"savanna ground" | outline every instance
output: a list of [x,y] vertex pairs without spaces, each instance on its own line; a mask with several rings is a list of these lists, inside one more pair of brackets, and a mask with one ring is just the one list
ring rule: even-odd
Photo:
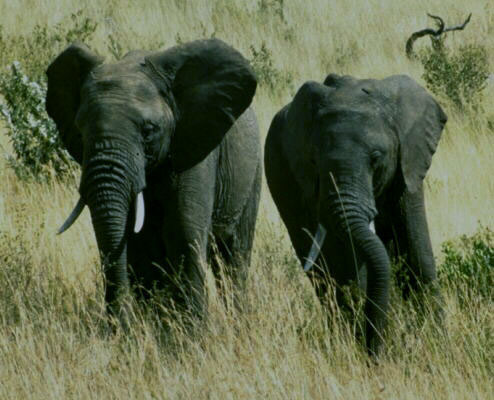
[[[394,288],[387,346],[378,367],[370,366],[363,347],[354,338],[355,327],[336,311],[330,326],[298,264],[266,187],[263,193],[251,270],[242,314],[212,292],[208,322],[202,325],[184,321],[170,310],[136,309],[138,321],[129,333],[110,336],[105,333],[102,279],[95,242],[87,210],[70,230],[60,237],[54,234],[77,200],[77,179],[48,183],[24,182],[19,180],[4,158],[13,151],[4,125],[0,130],[0,398],[124,398],[299,399],[492,398],[494,386],[494,303],[492,234],[484,228],[494,227],[494,156],[494,86],[486,87],[480,107],[460,110],[445,98],[438,98],[450,117],[427,179],[427,206],[431,233],[439,269],[458,271],[441,280],[445,304],[444,330],[434,324],[428,314],[421,318],[411,305],[402,301]],[[111,59],[133,48],[155,49],[198,38],[215,36],[232,44],[254,63],[261,83],[254,101],[263,137],[275,112],[286,103],[306,79],[322,80],[330,72],[377,78],[404,72],[424,84],[422,63],[405,58],[404,43],[413,31],[432,25],[425,13],[441,15],[449,25],[459,23],[472,11],[474,17],[463,33],[449,34],[445,43],[453,52],[466,42],[483,46],[494,69],[494,7],[490,1],[422,0],[418,1],[370,0],[307,1],[291,0],[149,0],[140,2],[125,0],[102,2],[86,0],[0,0],[0,65],[4,74],[6,66],[16,59],[35,76],[67,44],[65,34],[71,40],[81,36],[92,49]],[[463,244],[449,244],[449,253],[442,250],[442,242],[477,232],[480,226],[485,230]],[[74,25],[88,18],[87,27],[67,35]],[[416,48],[429,46],[429,39],[421,39]],[[461,250],[470,254],[470,259],[461,261]]]

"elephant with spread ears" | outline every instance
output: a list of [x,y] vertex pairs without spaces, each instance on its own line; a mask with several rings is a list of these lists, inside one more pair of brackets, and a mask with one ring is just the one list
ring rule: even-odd
[[276,114],[271,124],[265,144],[265,171],[269,188],[299,259],[315,285],[320,296],[326,295],[328,275],[336,282],[336,298],[342,303],[341,285],[357,280],[366,293],[366,344],[369,352],[376,356],[381,345],[389,302],[390,270],[390,255],[398,256],[403,261],[401,274],[407,282],[401,286],[405,296],[430,284],[437,296],[436,269],[429,234],[424,201],[424,180],[447,118],[440,106],[421,86],[408,76],[399,75],[380,80],[356,78],[329,74],[323,84],[313,81],[303,84],[291,102]]
[[[77,218],[86,205],[89,209],[105,277],[105,299],[109,313],[120,318],[125,309],[123,300],[130,287],[139,287],[144,296],[152,289],[174,281],[178,301],[203,311],[205,304],[204,269],[219,251],[234,282],[244,282],[249,264],[261,188],[262,154],[257,118],[250,107],[257,85],[256,78],[247,60],[235,49],[218,39],[194,41],[157,52],[133,51],[114,63],[104,63],[102,58],[81,43],[71,44],[47,68],[48,86],[46,101],[47,112],[55,122],[64,146],[82,168],[79,190],[80,200],[60,231],[66,230]],[[180,300],[182,291],[186,293],[185,299]]]

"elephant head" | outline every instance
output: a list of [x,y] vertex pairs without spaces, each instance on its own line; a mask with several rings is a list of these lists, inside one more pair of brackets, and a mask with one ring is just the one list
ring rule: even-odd
[[143,195],[147,177],[152,170],[167,161],[172,171],[181,172],[203,160],[220,142],[233,123],[250,106],[256,87],[256,79],[248,63],[241,54],[220,40],[211,39],[195,41],[156,53],[132,52],[118,62],[107,64],[82,43],[75,43],[66,48],[51,64],[47,70],[48,82],[46,109],[56,124],[63,143],[71,155],[82,167],[79,202],[59,232],[66,230],[75,220],[85,206],[89,207],[97,241],[105,271],[107,287],[106,300],[110,307],[128,284],[126,243],[129,236],[140,229],[145,217]]
[[313,206],[313,227],[317,226],[312,247],[306,255],[305,269],[309,271],[319,255],[319,249],[328,249],[327,257],[334,266],[335,274],[342,282],[357,275],[356,264],[365,263],[367,267],[367,292],[366,315],[368,320],[367,339],[371,353],[377,349],[380,333],[384,325],[389,296],[390,262],[385,246],[373,228],[378,209],[376,202],[389,194],[392,187],[412,194],[422,190],[422,182],[428,169],[447,118],[438,103],[420,86],[408,76],[394,76],[381,80],[362,80],[330,74],[323,83],[307,82],[299,89],[292,102],[279,114],[284,120],[284,135],[280,146],[292,175],[300,188],[306,204]]

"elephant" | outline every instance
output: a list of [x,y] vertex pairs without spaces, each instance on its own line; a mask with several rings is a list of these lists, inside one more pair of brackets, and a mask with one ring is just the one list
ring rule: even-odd
[[391,258],[396,256],[403,260],[402,274],[408,282],[402,286],[404,296],[408,297],[412,291],[428,287],[439,296],[438,288],[432,283],[436,278],[436,268],[429,233],[424,202],[424,178],[429,168],[447,118],[441,107],[429,93],[411,78],[405,75],[394,75],[381,80],[365,79],[329,74],[323,83],[308,81],[301,86],[290,103],[283,107],[273,118],[267,136],[264,153],[265,172],[268,186],[297,255],[321,299],[326,295],[328,276],[335,282],[337,303],[344,304],[342,286],[355,280],[366,293],[365,314],[366,319],[365,336],[366,348],[371,355],[377,356],[382,345],[388,307],[391,275]]
[[[121,321],[126,314],[125,295],[134,291],[145,299],[153,289],[176,287],[171,291],[171,298],[190,309],[205,310],[204,274],[209,262],[222,258],[227,271],[239,288],[245,280],[250,259],[260,195],[262,172],[262,149],[256,115],[250,106],[257,87],[256,76],[248,62],[238,51],[219,39],[194,40],[162,51],[133,51],[113,63],[107,63],[80,41],[71,44],[56,57],[47,69],[48,84],[46,98],[46,111],[55,122],[63,145],[81,167],[80,199],[59,233],[69,228],[88,205],[104,274],[106,307],[109,315]],[[217,275],[220,262],[213,269]]]

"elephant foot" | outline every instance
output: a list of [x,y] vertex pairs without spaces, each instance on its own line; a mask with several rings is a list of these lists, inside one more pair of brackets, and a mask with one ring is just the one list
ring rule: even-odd
[[130,333],[131,328],[135,323],[137,319],[134,307],[134,299],[128,290],[124,290],[126,292],[118,294],[118,298],[111,302],[107,303],[108,324],[111,330],[114,334],[121,330],[126,334]]

